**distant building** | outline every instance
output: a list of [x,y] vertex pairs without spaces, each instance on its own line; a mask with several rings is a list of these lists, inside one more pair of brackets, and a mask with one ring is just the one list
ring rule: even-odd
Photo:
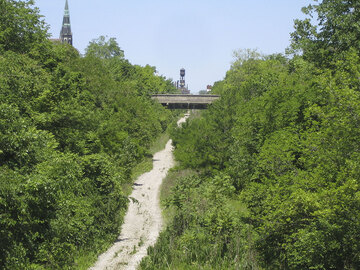
[[68,4],[68,0],[66,0],[64,13],[62,27],[60,34],[60,39],[62,43],[67,43],[71,45],[73,44],[73,38],[71,30],[70,17],[69,9]]
[[177,81],[177,89],[181,90],[182,94],[190,94],[190,89],[189,91],[187,85],[185,88],[185,70],[186,69],[182,68],[180,70],[180,79],[181,80]]
[[211,85],[207,85],[207,90],[205,91],[210,92],[212,90],[212,86]]

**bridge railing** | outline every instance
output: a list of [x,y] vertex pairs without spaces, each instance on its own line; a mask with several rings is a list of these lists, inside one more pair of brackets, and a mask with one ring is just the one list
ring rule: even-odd
[[218,95],[200,95],[178,94],[157,94],[150,97],[155,100],[156,100],[164,106],[165,106],[170,109],[206,109],[208,105],[220,98],[220,96]]

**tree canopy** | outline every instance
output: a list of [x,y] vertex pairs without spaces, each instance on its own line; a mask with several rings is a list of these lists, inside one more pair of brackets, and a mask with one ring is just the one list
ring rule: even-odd
[[359,41],[360,37],[360,1],[324,0],[322,1],[313,1],[313,3],[303,8],[303,12],[309,17],[303,20],[295,20],[295,31],[291,34],[292,38],[291,48],[296,52],[302,53],[305,59],[317,64],[325,65],[335,58],[340,56],[344,52],[354,49],[359,53],[360,47]]
[[120,48],[115,38],[109,38],[107,41],[105,36],[100,36],[99,38],[92,40],[86,49],[86,56],[92,56],[104,59],[108,59],[114,57],[124,58],[124,52]]
[[39,15],[38,9],[34,7],[34,1],[32,0],[21,1],[11,0],[0,0],[0,7],[1,11],[0,18],[0,52],[9,51],[9,50],[21,53],[26,53],[38,43],[44,42],[47,36],[47,26],[43,20],[41,15]]
[[158,242],[141,264],[142,269],[177,269],[356,269],[360,266],[359,226],[360,206],[359,127],[360,114],[359,73],[360,62],[359,51],[359,1],[322,0],[303,9],[310,17],[304,20],[296,20],[291,47],[294,53],[290,59],[282,55],[262,55],[256,51],[248,50],[235,51],[234,60],[224,80],[215,83],[211,93],[221,94],[221,99],[214,103],[198,117],[194,117],[180,128],[175,128],[172,133],[176,159],[180,162],[179,177],[171,182],[172,190],[164,199],[164,203],[172,213],[172,220]]
[[149,147],[156,137],[165,130],[174,117],[172,113],[150,99],[148,93],[174,90],[170,81],[163,77],[155,76],[153,67],[132,65],[124,56],[114,38],[104,41],[103,37],[90,43],[85,57],[81,57],[74,47],[48,41],[47,27],[31,1],[0,0],[0,213],[0,269],[75,269],[80,259],[100,251],[102,247],[116,238],[127,204],[127,197],[123,187],[131,185],[131,170],[145,157],[149,156]]

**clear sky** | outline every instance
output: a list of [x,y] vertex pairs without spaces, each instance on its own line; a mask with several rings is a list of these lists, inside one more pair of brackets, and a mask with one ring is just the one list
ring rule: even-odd
[[[282,53],[290,43],[290,34],[293,30],[293,19],[304,17],[300,9],[309,4],[311,0],[185,0],[181,1],[165,0],[69,0],[70,16],[74,45],[82,54],[90,41],[102,35],[115,38],[125,53],[125,57],[133,64],[156,66],[159,74],[175,80],[179,79],[179,71],[182,67],[186,69],[186,81],[192,93],[205,89],[207,85],[223,79],[233,59],[232,55],[234,50],[247,48],[256,49],[265,54]],[[65,0],[35,0],[37,6],[50,27],[50,32],[54,38],[58,38],[60,33],[65,4]]]

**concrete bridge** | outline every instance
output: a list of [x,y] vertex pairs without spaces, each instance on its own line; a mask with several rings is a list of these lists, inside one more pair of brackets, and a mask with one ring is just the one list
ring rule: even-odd
[[170,109],[206,109],[209,104],[210,104],[221,97],[218,95],[195,95],[173,94],[157,94],[150,97],[155,100],[156,100],[164,106],[165,106]]

